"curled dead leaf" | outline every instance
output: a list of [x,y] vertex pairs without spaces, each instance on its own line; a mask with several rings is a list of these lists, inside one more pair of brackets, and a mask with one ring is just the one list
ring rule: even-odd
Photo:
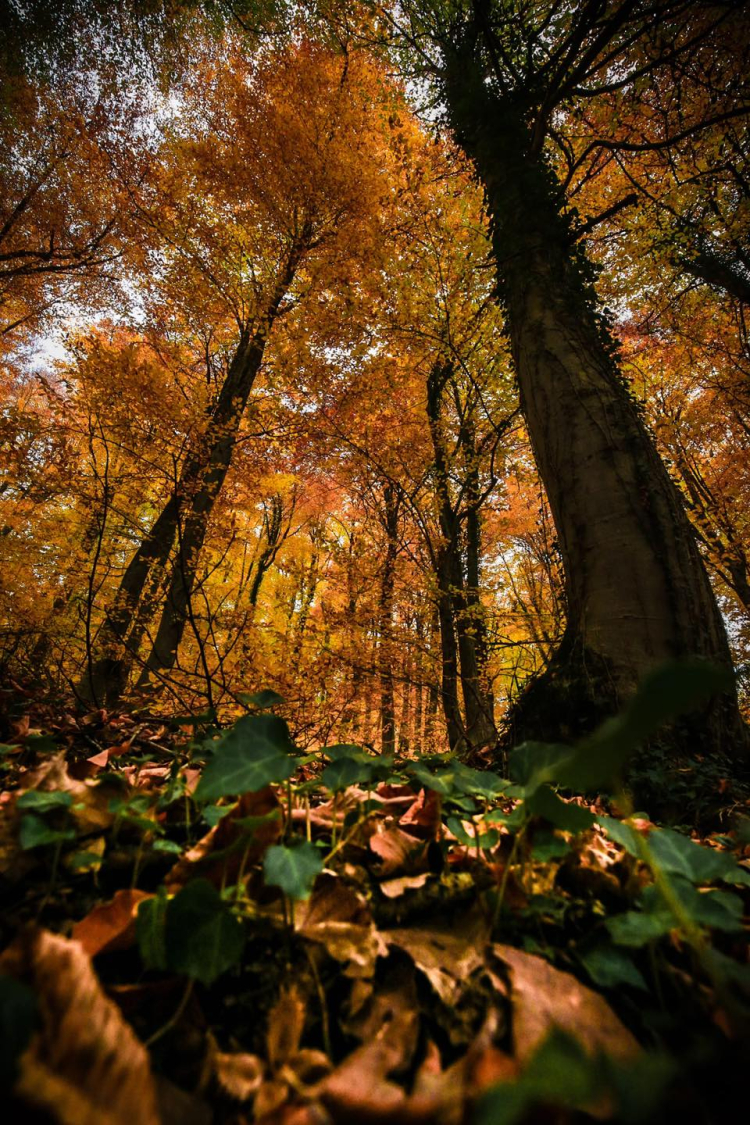
[[414,873],[427,864],[427,846],[425,842],[406,832],[394,825],[390,825],[372,835],[369,841],[370,850],[380,859],[379,874],[385,877],[401,869],[406,873]]
[[[207,879],[217,887],[236,879],[242,866],[247,867],[259,861],[265,850],[279,838],[282,823],[279,802],[274,790],[268,786],[258,791],[243,795],[237,805],[175,863],[164,879],[168,889],[178,889],[197,876]],[[277,810],[279,815],[272,817],[249,833],[239,822],[246,818],[267,816]]]
[[278,999],[269,1013],[267,1035],[267,1055],[271,1069],[276,1070],[293,1056],[298,1050],[305,1022],[305,1005],[298,988],[294,984],[282,989]]
[[93,957],[102,952],[112,952],[129,948],[135,943],[135,922],[138,904],[145,899],[154,896],[143,891],[132,889],[118,891],[111,902],[97,905],[88,915],[73,927],[72,937],[81,944],[88,955]]
[[338,877],[324,872],[317,880],[313,893],[299,919],[299,932],[310,941],[322,945],[333,959],[346,965],[345,974],[352,977],[369,977],[373,975],[376,959],[386,953],[386,945],[374,925],[368,905],[360,894]]
[[243,1103],[257,1093],[263,1081],[265,1068],[265,1064],[258,1056],[246,1053],[233,1054],[216,1052],[212,1058],[214,1076],[221,1090],[230,1097]]
[[29,984],[36,994],[40,1027],[21,1059],[15,1093],[20,1100],[44,1110],[60,1125],[159,1125],[155,1088],[147,1052],[123,1018],[116,1004],[105,996],[82,945],[40,929],[23,935],[0,957],[0,970]]
[[489,936],[489,924],[480,911],[472,909],[452,925],[438,923],[413,929],[405,927],[382,932],[387,944],[403,949],[411,958],[416,966],[427,978],[444,1003],[452,1006],[459,997],[464,982],[478,969],[484,965],[484,952]]

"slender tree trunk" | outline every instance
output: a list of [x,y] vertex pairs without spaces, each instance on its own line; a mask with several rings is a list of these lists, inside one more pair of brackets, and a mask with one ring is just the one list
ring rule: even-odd
[[[438,362],[430,373],[427,386],[427,411],[432,441],[435,467],[435,481],[439,504],[439,518],[442,542],[436,554],[436,573],[439,591],[441,632],[445,632],[443,651],[444,658],[443,699],[451,749],[462,754],[465,748],[484,745],[495,740],[494,726],[488,727],[485,692],[481,684],[481,673],[477,650],[475,625],[466,592],[461,555],[459,517],[450,494],[442,415],[443,391],[453,371],[448,363]],[[464,705],[465,721],[461,717],[458,703],[455,656],[456,647],[460,658],[460,679]]]
[[[459,142],[474,160],[485,190],[492,223],[493,245],[525,418],[556,526],[566,577],[567,627],[561,646],[547,671],[521,698],[514,713],[517,737],[562,737],[583,733],[630,694],[643,673],[665,658],[694,654],[731,667],[724,627],[685,510],[619,373],[615,351],[600,318],[584,260],[572,246],[567,224],[559,213],[559,186],[542,159],[534,156],[521,105],[493,94],[471,52],[449,56],[446,91],[449,109]],[[700,729],[704,748],[728,748],[727,735],[738,739],[739,723],[736,699],[726,698],[707,709]]]
[[199,560],[213,509],[231,464],[234,446],[248,400],[261,366],[268,337],[282,302],[293,280],[309,235],[301,238],[294,244],[280,273],[270,302],[253,333],[243,333],[213,411],[204,449],[203,462],[191,483],[193,487],[187,501],[184,522],[179,531],[179,542],[171,573],[164,606],[152,648],[144,667],[138,686],[144,686],[153,674],[160,674],[174,667],[178,649],[191,609],[190,605],[196,582]]
[[399,498],[393,485],[388,482],[383,489],[385,513],[386,548],[381,580],[379,607],[379,631],[380,635],[378,659],[380,687],[380,705],[381,753],[392,753],[395,748],[395,711],[392,661],[394,656],[391,641],[394,602],[395,570],[398,547]]
[[[292,281],[310,236],[304,230],[281,267],[274,291],[254,330],[243,330],[222,388],[212,409],[204,439],[189,452],[173,492],[128,564],[114,601],[97,636],[98,655],[79,689],[84,698],[105,700],[110,706],[116,703],[125,688],[131,666],[147,623],[146,610],[151,611],[153,600],[143,598],[147,587],[153,592],[160,572],[167,570],[167,591],[164,607],[141,681],[147,680],[151,672],[172,668],[187,616],[189,601],[195,582],[199,556],[213,506],[231,462],[234,443],[246,404],[261,364],[268,335]],[[170,571],[167,566],[180,532],[180,542]]]

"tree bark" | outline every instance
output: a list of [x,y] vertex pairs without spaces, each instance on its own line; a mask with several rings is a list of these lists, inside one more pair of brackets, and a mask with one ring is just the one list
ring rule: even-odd
[[383,488],[385,515],[386,548],[381,580],[379,607],[379,643],[378,660],[380,687],[380,715],[381,753],[392,753],[395,749],[395,707],[392,663],[394,656],[391,643],[393,616],[396,559],[398,550],[398,534],[399,500],[395,487],[389,482]]
[[[228,471],[239,426],[263,358],[266,341],[310,238],[306,229],[290,248],[267,304],[252,330],[249,326],[242,331],[226,377],[212,409],[204,436],[187,456],[174,490],[133,556],[121,580],[115,600],[97,637],[98,656],[78,689],[83,698],[114,705],[125,690],[129,673],[155,601],[161,570],[166,571],[167,581],[165,600],[156,635],[139,682],[142,687],[153,675],[173,668],[189,611],[190,599],[194,589],[199,558],[213,507]],[[152,591],[149,597],[143,596],[148,587]]]
[[[472,51],[455,51],[447,57],[446,94],[454,131],[482,179],[491,218],[493,247],[524,415],[557,530],[566,579],[567,627],[560,647],[544,675],[521,696],[513,716],[516,738],[579,736],[622,704],[646,670],[668,658],[692,654],[732,667],[725,630],[683,505],[619,373],[615,349],[600,317],[585,260],[571,245],[568,225],[559,210],[560,187],[541,157],[535,156],[521,100],[493,94]],[[701,729],[704,750],[742,743],[736,698],[727,697],[705,709]]]

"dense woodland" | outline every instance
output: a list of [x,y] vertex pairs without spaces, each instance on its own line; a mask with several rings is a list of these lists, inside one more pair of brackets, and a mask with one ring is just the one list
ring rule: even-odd
[[0,844],[0,1024],[12,1119],[67,1125],[378,1122],[495,1125],[545,1121],[717,1121],[716,1085],[739,1097],[750,1033],[747,916],[750,842],[750,12],[741,0],[328,0],[304,5],[275,0],[2,0],[0,46]]

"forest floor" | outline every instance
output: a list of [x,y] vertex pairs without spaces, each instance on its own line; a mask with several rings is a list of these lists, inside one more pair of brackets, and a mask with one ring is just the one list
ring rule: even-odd
[[560,747],[524,747],[511,756],[510,779],[442,757],[383,757],[366,748],[339,744],[305,756],[296,749],[271,692],[247,697],[248,714],[221,730],[205,714],[161,721],[143,714],[50,714],[12,690],[9,737],[2,753],[0,1020],[12,1121],[118,1125],[366,1122],[512,1125],[516,1122],[719,1120],[720,1098],[742,1097],[750,1032],[750,976],[746,922],[750,892],[750,808],[735,799],[720,831],[697,841],[688,828],[661,827],[630,806],[622,788],[614,800],[570,795],[614,778],[638,729],[662,722],[696,686],[666,683],[667,705],[642,702],[597,737],[597,777],[591,774],[592,755]]

